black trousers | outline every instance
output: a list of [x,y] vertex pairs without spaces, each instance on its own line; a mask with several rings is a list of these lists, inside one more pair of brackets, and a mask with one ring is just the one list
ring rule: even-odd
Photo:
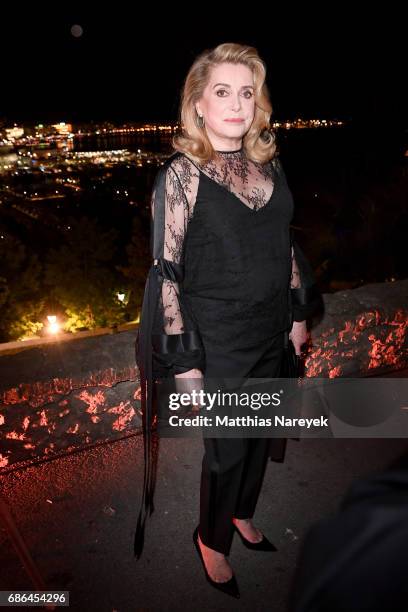
[[[200,538],[205,545],[225,555],[229,554],[234,532],[232,517],[244,519],[253,517],[261,488],[267,463],[270,438],[203,438],[205,452],[203,457],[200,490],[200,513],[199,532]],[[261,347],[222,354],[206,349],[206,363],[205,378],[217,377],[244,378],[278,377],[284,337],[282,332]]]

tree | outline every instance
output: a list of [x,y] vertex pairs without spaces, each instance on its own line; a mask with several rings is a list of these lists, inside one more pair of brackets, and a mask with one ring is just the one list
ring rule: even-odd
[[42,327],[41,320],[43,305],[41,283],[42,267],[36,255],[29,252],[26,246],[18,239],[4,233],[0,243],[0,341],[5,342],[24,338],[33,334]]
[[118,236],[116,228],[104,231],[99,227],[96,220],[84,216],[77,220],[71,217],[67,224],[65,243],[57,249],[51,249],[47,256],[45,279],[52,295],[66,310],[68,317],[67,328],[73,330],[81,326],[90,328],[116,324],[124,319],[123,307],[117,299],[117,289],[122,286],[123,282],[120,271],[116,271],[113,262],[115,251],[115,242]]
[[131,288],[128,309],[132,314],[134,319],[140,311],[143,297],[145,284],[148,271],[150,264],[150,256],[148,238],[148,232],[145,231],[142,220],[138,217],[133,219],[131,242],[127,245],[126,250],[128,257],[128,266],[121,268],[123,274],[130,282]]

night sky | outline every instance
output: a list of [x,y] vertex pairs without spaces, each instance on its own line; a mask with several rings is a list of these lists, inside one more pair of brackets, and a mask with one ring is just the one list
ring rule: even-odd
[[[273,4],[229,3],[221,16],[216,5],[167,3],[167,9],[143,6],[144,14],[124,3],[117,2],[85,10],[67,2],[67,8],[56,8],[8,9],[0,42],[2,62],[2,95],[0,101],[0,117],[12,121],[85,121],[89,120],[138,121],[177,118],[180,87],[187,71],[198,52],[223,42],[238,42],[255,46],[268,65],[267,79],[274,111],[273,117],[277,120],[298,117],[351,119],[369,124],[390,120],[401,127],[405,121],[404,111],[407,101],[403,93],[405,55],[403,31],[404,18],[393,9],[389,15],[383,6],[358,19],[346,5],[333,5],[330,11],[311,6],[306,15],[295,8],[284,13],[276,11]],[[74,37],[70,30],[77,23],[83,30],[82,36]],[[378,130],[387,129],[386,125],[377,123]],[[259,13],[250,13],[256,7]]]

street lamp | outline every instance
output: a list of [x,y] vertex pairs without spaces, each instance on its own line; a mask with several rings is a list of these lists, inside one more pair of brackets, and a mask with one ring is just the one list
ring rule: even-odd
[[49,322],[48,331],[48,332],[52,334],[56,334],[60,330],[60,326],[55,315],[48,315],[47,318]]

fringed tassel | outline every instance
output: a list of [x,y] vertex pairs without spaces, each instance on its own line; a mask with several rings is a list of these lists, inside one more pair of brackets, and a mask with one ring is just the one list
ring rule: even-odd
[[147,279],[144,296],[136,350],[136,360],[138,364],[140,373],[144,453],[144,471],[143,492],[134,541],[134,553],[137,559],[140,558],[144,547],[146,518],[154,512],[153,498],[154,494],[154,476],[152,452],[152,442],[153,404],[152,397],[153,393],[152,350],[151,340],[154,317],[160,286],[158,282],[156,266],[152,266]]

